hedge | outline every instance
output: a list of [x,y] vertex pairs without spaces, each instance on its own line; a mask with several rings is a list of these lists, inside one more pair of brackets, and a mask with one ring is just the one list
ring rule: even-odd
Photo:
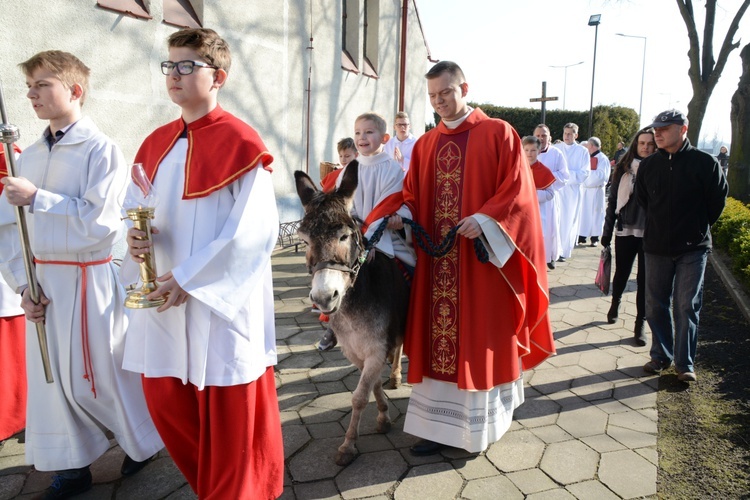
[[746,288],[750,290],[750,205],[746,205],[736,199],[729,197],[724,210],[718,221],[712,227],[712,234],[715,245],[727,252],[731,259],[733,272]]

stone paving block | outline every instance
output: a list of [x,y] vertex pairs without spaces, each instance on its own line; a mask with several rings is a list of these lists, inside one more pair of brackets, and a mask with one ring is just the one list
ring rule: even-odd
[[198,497],[192,490],[190,486],[186,484],[186,485],[180,488],[168,496],[167,496],[165,500],[196,500]]
[[23,488],[26,478],[26,476],[22,474],[12,474],[10,475],[0,476],[0,500],[10,500],[20,494]]
[[633,450],[654,465],[658,467],[658,452],[656,447],[649,447],[645,448],[640,448]]
[[625,446],[611,437],[605,434],[597,434],[599,435],[590,436],[581,438],[581,441],[596,451],[600,453],[615,451],[625,449]]
[[[469,500],[521,500],[525,497],[518,488],[505,476],[497,476],[488,478],[472,480],[468,481],[461,494],[461,498]],[[413,497],[416,498],[427,498],[425,497]]]
[[572,383],[570,375],[563,369],[552,368],[548,369],[537,369],[529,381],[529,385],[543,394],[548,394],[554,392],[558,392],[569,389]]
[[327,439],[320,439],[311,441],[307,446],[294,456],[286,463],[293,480],[297,482],[306,482],[333,478],[344,468],[335,464],[335,456],[339,446],[343,443],[343,439],[337,438],[329,438]]
[[334,394],[342,392],[347,392],[345,385],[341,381],[337,380],[335,381],[318,383],[314,384],[320,396],[331,394]]
[[[364,435],[376,433],[378,410],[373,396],[363,411],[361,415],[359,426],[359,434]],[[397,409],[388,401],[389,411],[389,415],[392,422],[399,414]],[[340,423],[347,429],[351,420],[351,410]]]
[[166,496],[177,489],[186,484],[186,480],[182,474],[171,459],[161,458],[156,460],[141,471],[137,475],[124,479],[119,487],[115,498],[119,499],[152,498],[161,498]]
[[531,432],[547,444],[555,442],[565,441],[573,438],[572,436],[556,425],[531,428]]
[[292,384],[297,384],[301,383],[310,384],[310,379],[307,370],[285,370],[282,372],[278,372],[278,376],[281,382],[281,386],[288,386]]
[[545,361],[544,365],[550,365],[555,367],[572,366],[578,365],[580,358],[581,353],[573,350],[569,350],[562,352],[558,348],[558,354],[549,358]]
[[282,426],[287,425],[293,425],[302,423],[301,419],[296,411],[280,411],[280,417]]
[[589,301],[583,301],[579,300],[577,301],[573,301],[570,305],[570,310],[578,312],[592,312],[597,311],[597,304],[593,302]]
[[300,417],[302,418],[303,424],[307,425],[316,423],[335,422],[340,422],[347,413],[343,411],[314,407],[306,407],[299,410]]
[[356,443],[357,450],[362,454],[369,453],[378,452],[386,450],[392,450],[393,448],[390,442],[384,434],[371,434],[369,435],[361,435],[358,439]]
[[611,398],[614,384],[601,376],[592,374],[585,377],[573,379],[570,391],[585,400],[594,402]]
[[309,404],[318,394],[315,385],[311,383],[300,383],[296,384],[286,385],[277,390],[277,395],[279,402],[280,411],[294,410],[298,410]]
[[[345,434],[345,430],[339,422],[326,422],[328,423],[313,424],[307,425],[307,429],[310,435],[313,439],[318,439],[335,437],[339,437],[343,440]],[[286,433],[286,425],[282,430]]]
[[525,402],[514,411],[514,420],[518,422],[525,427],[529,428],[553,425],[556,421],[560,410],[560,405],[556,402],[551,400],[545,396],[534,398],[527,398]]
[[294,495],[290,498],[296,498],[296,500],[329,500],[340,499],[341,497],[333,480],[327,480],[310,483],[306,483],[293,486]]
[[599,453],[577,440],[564,441],[566,442],[553,443],[547,446],[539,467],[554,480],[565,485],[595,478],[599,461]]
[[605,432],[608,416],[607,414],[594,406],[589,406],[568,410],[570,411],[562,411],[558,419],[557,424],[567,432],[577,438],[601,434]]
[[624,498],[632,498],[656,494],[657,467],[641,456],[631,450],[623,450],[602,454],[599,472],[599,478],[604,484],[617,494]]
[[284,425],[282,434],[284,447],[284,455],[285,459],[291,456],[308,443],[312,439],[306,427],[302,425]]
[[609,423],[610,426],[616,426],[640,432],[652,434],[656,435],[658,431],[656,422],[643,415],[639,412],[631,410],[627,412],[615,414],[610,416]]
[[545,446],[544,442],[538,438],[528,430],[522,430],[506,433],[499,441],[489,448],[486,454],[487,458],[492,462],[494,466],[504,472],[511,472],[536,467],[543,454]]
[[577,498],[582,499],[611,500],[617,500],[621,497],[619,497],[601,483],[601,482],[594,480],[569,485],[565,488]]
[[651,446],[656,446],[657,442],[657,434],[640,432],[612,425],[608,425],[607,434],[628,448],[639,448]]
[[656,408],[655,407],[653,408],[642,408],[637,410],[640,414],[649,419],[655,422],[658,422],[658,412]]
[[[311,407],[324,408],[338,410],[346,412],[351,410],[352,394],[348,392],[344,392],[342,393],[328,394],[316,397],[309,405]],[[371,393],[370,397],[370,401],[374,401],[374,397]]]
[[13,455],[11,456],[0,457],[0,476],[14,474],[23,473],[29,470],[31,467],[25,463],[25,455]]
[[[103,455],[91,464],[90,468],[93,478],[93,483],[97,484],[110,482],[122,478],[120,471],[126,453],[118,446],[111,448]],[[150,467],[150,463],[144,470]]]
[[480,455],[473,458],[465,459],[457,459],[452,461],[452,464],[455,470],[466,480],[471,480],[481,478],[485,478],[499,475],[500,473],[485,456]]
[[23,432],[15,437],[11,437],[4,441],[0,447],[0,458],[4,457],[24,455],[25,453],[25,448],[23,443],[19,442],[19,440],[24,438],[18,436],[23,436]]
[[337,476],[335,482],[343,498],[347,499],[367,497],[386,494],[407,470],[407,465],[399,453],[393,450],[364,454],[360,456]]
[[616,385],[613,393],[613,397],[625,405],[633,409],[656,408],[657,393],[651,386],[638,380],[630,380]]
[[463,487],[463,480],[450,464],[444,463],[438,463],[413,467],[395,490],[394,500],[412,500],[418,498],[422,498],[434,500],[453,500]]
[[40,492],[47,488],[51,483],[54,472],[33,470],[28,476],[23,490],[23,494],[36,493]]
[[286,369],[308,369],[317,367],[323,360],[316,350],[314,352],[298,353],[278,363],[277,368],[280,372]]
[[557,489],[549,490],[543,492],[531,494],[526,497],[526,500],[574,500],[575,498],[566,490],[562,488]]
[[526,495],[552,489],[557,488],[557,484],[553,481],[543,472],[539,469],[535,468],[522,471],[515,472],[507,474],[507,477],[518,487],[520,491]]
[[588,328],[588,334],[586,338],[587,343],[603,348],[610,347],[619,344],[621,340],[620,336],[615,332],[596,327]]
[[581,353],[578,365],[588,370],[593,373],[599,373],[616,370],[618,358],[612,355],[605,350],[596,349],[596,350],[587,351]]
[[606,400],[602,400],[596,401],[596,406],[601,410],[611,415],[612,414],[625,412],[632,410],[625,405],[614,399],[608,399]]

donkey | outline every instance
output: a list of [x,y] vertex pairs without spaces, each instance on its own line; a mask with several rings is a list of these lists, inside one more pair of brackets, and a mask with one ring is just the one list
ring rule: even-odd
[[374,394],[378,408],[377,431],[383,434],[392,427],[382,386],[381,373],[387,358],[393,357],[390,387],[397,388],[401,381],[401,356],[409,294],[409,288],[399,267],[394,260],[373,250],[366,259],[365,242],[358,222],[350,215],[353,194],[358,184],[358,164],[354,161],[345,169],[339,189],[330,193],[321,193],[308,175],[300,171],[295,172],[296,190],[306,211],[298,230],[298,235],[306,244],[306,262],[312,277],[311,301],[325,314],[329,315],[330,324],[347,359],[361,370],[360,380],[352,396],[352,416],[343,444],[339,447],[335,460],[338,465],[349,465],[357,456],[355,446],[361,414],[369,400],[370,392]]

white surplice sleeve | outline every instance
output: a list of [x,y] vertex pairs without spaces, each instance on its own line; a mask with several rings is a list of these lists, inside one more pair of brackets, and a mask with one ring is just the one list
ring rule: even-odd
[[257,167],[243,176],[232,185],[236,201],[225,223],[217,237],[172,270],[173,276],[182,288],[194,298],[207,305],[213,312],[226,321],[232,321],[237,313],[245,304],[253,289],[258,286],[263,286],[262,280],[278,237],[279,223],[271,175],[259,162]]

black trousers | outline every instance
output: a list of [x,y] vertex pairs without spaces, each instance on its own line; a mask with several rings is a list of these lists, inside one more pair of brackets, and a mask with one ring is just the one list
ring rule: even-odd
[[637,286],[636,297],[637,317],[641,318],[645,318],[645,260],[642,242],[642,238],[634,236],[615,236],[615,271],[612,284],[612,295],[614,300],[620,300],[625,289],[630,276],[635,259],[638,258],[637,275]]

